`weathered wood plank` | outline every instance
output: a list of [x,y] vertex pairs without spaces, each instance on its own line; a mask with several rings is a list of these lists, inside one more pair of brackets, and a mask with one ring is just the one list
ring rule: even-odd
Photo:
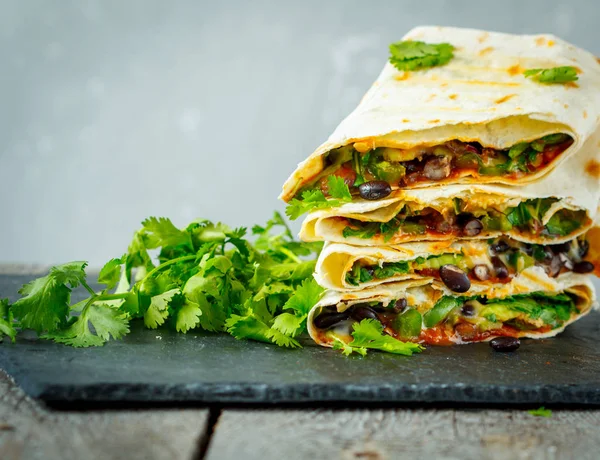
[[411,409],[335,410],[260,410],[224,410],[217,424],[207,454],[209,460],[282,458],[288,460],[312,458],[345,459],[455,459],[559,459],[564,458],[599,459],[598,447],[600,443],[600,411],[572,410],[556,410],[551,418],[533,417],[524,410],[431,410]]
[[208,419],[208,410],[191,409],[187,410],[139,410],[84,412],[56,412],[47,410],[25,395],[4,372],[0,371],[0,460],[38,459],[59,460],[102,459],[191,459],[196,456],[206,430]]

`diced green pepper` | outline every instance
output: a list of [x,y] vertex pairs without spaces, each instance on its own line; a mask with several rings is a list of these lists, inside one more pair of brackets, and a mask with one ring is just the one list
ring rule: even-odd
[[408,309],[397,317],[394,323],[396,330],[401,338],[406,339],[412,339],[416,338],[420,335],[422,328],[422,315],[415,309]]
[[567,141],[570,137],[569,135],[561,133],[555,133],[557,134],[553,134],[547,135],[541,138],[542,141],[549,145],[561,143]]
[[404,166],[398,163],[394,163],[384,160],[382,157],[381,151],[375,150],[371,155],[369,159],[368,168],[369,172],[379,180],[383,180],[389,183],[396,183],[406,174],[406,170]]
[[493,230],[505,232],[512,230],[512,224],[504,214],[498,212],[485,216],[481,219],[484,226],[487,230]]
[[508,164],[497,164],[499,165],[489,166],[481,166],[478,171],[480,175],[502,175],[506,172],[508,168]]
[[508,154],[511,159],[513,159],[517,157],[523,153],[529,146],[529,144],[527,143],[518,143],[510,148]]
[[538,152],[543,152],[545,147],[545,143],[542,139],[534,141],[530,144],[532,148],[533,149]]
[[420,224],[411,222],[405,222],[401,224],[401,228],[404,233],[413,234],[424,234],[426,230],[426,229],[425,225]]
[[424,323],[427,328],[431,328],[435,326],[444,320],[450,313],[453,309],[458,307],[463,303],[459,298],[448,296],[444,296],[437,302],[433,308],[424,315]]
[[478,168],[481,164],[481,160],[480,156],[474,153],[467,153],[457,157],[455,160],[455,166],[460,169],[471,169]]

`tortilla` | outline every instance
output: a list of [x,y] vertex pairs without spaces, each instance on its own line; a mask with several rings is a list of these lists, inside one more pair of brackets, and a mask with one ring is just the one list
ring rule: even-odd
[[[327,243],[321,252],[316,264],[314,277],[319,285],[327,289],[356,291],[370,288],[377,285],[407,280],[415,280],[437,276],[437,269],[442,265],[450,263],[459,265],[466,273],[476,265],[488,267],[489,279],[485,281],[479,281],[472,275],[471,280],[471,289],[462,295],[469,295],[486,292],[495,281],[491,274],[495,271],[489,249],[490,245],[487,240],[465,240],[456,241],[422,242],[377,247],[373,246],[355,246],[337,243]],[[504,281],[511,280],[493,288],[509,295],[534,290],[555,289],[558,282],[572,271],[557,269],[558,277],[549,275],[543,268],[550,265],[550,260],[545,263],[535,261],[533,254],[527,258],[532,265],[528,266],[524,265],[519,271],[515,270]],[[407,268],[396,271],[390,270],[379,278],[375,273],[369,280],[362,280],[356,284],[347,278],[351,273],[355,263],[377,269],[396,264]],[[564,252],[571,264],[580,261],[577,245],[571,245],[572,250]],[[588,243],[590,248],[587,255],[584,259],[598,265],[598,260],[593,243]],[[502,254],[494,254],[507,266],[511,265],[508,261],[509,251]],[[427,259],[431,257],[439,259],[440,255],[444,259],[456,259],[432,264],[427,264]],[[416,270],[412,267],[422,267]]]
[[372,201],[362,199],[347,203],[336,208],[324,209],[312,212],[304,220],[300,233],[300,238],[305,241],[327,241],[369,246],[400,243],[412,241],[439,241],[456,239],[455,234],[441,235],[399,233],[386,240],[380,235],[365,239],[354,236],[344,238],[343,231],[347,224],[343,218],[366,222],[388,222],[407,204],[413,210],[432,208],[444,214],[453,207],[454,199],[458,198],[472,207],[515,206],[529,199],[544,198],[554,198],[558,200],[543,216],[542,221],[545,225],[554,214],[563,209],[586,212],[585,222],[577,230],[561,237],[552,238],[540,236],[533,237],[515,230],[506,232],[498,231],[481,232],[476,238],[489,238],[504,234],[520,241],[543,244],[564,242],[584,233],[591,227],[597,215],[600,196],[600,184],[599,175],[590,171],[590,165],[599,164],[597,158],[600,147],[600,130],[596,130],[576,155],[570,157],[560,168],[554,170],[541,181],[520,187],[497,185],[453,185],[416,189],[396,190],[384,199]]
[[[408,72],[400,72],[388,62],[379,77],[357,107],[337,128],[327,141],[297,167],[284,185],[280,198],[289,202],[302,187],[311,182],[325,168],[325,156],[333,149],[352,144],[362,151],[378,147],[410,148],[423,145],[436,145],[455,139],[467,142],[478,142],[485,147],[505,149],[521,142],[528,142],[552,133],[566,133],[574,139],[573,144],[543,168],[517,179],[499,176],[467,176],[442,180],[429,184],[454,183],[496,183],[515,185],[537,182],[578,151],[595,130],[600,119],[600,65],[593,55],[552,35],[514,35],[449,27],[417,27],[408,33],[402,40],[417,40],[429,43],[450,43],[455,47],[454,58],[446,65]],[[579,80],[566,84],[542,84],[524,76],[525,69],[552,67],[576,66]]]
[[[353,320],[349,319],[327,331],[315,327],[315,319],[323,307],[335,307],[338,312],[343,312],[354,305],[369,302],[378,302],[385,306],[391,307],[391,302],[400,299],[407,299],[408,308],[414,308],[424,314],[431,309],[442,296],[453,295],[443,284],[432,279],[423,278],[419,280],[411,280],[380,285],[358,291],[328,291],[315,307],[309,313],[307,323],[310,336],[319,345],[332,347],[333,339],[327,332],[331,331],[338,338],[348,343],[353,339],[350,335]],[[504,325],[501,329],[492,329],[485,333],[465,341],[454,329],[448,329],[444,322],[429,329],[422,324],[422,331],[416,342],[434,344],[460,344],[481,341],[487,341],[499,336],[539,338],[552,337],[563,331],[568,325],[587,314],[598,306],[594,289],[587,275],[567,274],[550,285],[539,284],[532,280],[527,283],[522,283],[523,290],[517,291],[522,294],[530,294],[540,292],[546,295],[570,294],[575,297],[578,312],[571,312],[569,318],[553,329],[541,327],[537,330],[522,330]],[[514,287],[508,293],[505,288],[481,290],[477,295],[483,296],[489,299],[503,299],[516,293]],[[386,324],[384,333],[394,333]],[[484,318],[474,318],[482,322]]]

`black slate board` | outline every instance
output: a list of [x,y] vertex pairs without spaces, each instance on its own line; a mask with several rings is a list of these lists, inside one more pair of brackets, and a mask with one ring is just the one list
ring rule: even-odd
[[[186,335],[162,331],[145,330],[137,324],[124,340],[110,343],[100,348],[76,349],[43,341],[20,339],[17,344],[3,343],[0,347],[0,364],[30,395],[52,403],[84,402],[140,402],[189,401],[217,403],[292,403],[319,402],[436,402],[526,404],[600,404],[600,314],[592,313],[557,338],[537,341],[526,340],[517,352],[508,355],[495,352],[485,343],[458,347],[432,347],[419,355],[407,357],[372,352],[365,358],[347,358],[336,352],[306,343],[303,349],[289,350],[254,342],[240,341],[223,334],[190,333]],[[17,276],[0,276],[0,295],[14,298],[17,288],[31,277]]]

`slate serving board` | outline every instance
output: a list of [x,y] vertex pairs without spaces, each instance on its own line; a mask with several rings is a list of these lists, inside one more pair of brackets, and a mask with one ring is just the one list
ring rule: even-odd
[[[185,335],[172,332],[147,330],[137,324],[124,340],[109,343],[101,348],[75,349],[57,344],[20,338],[16,344],[4,343],[0,345],[0,366],[13,376],[28,394],[51,403],[92,402],[154,402],[177,401],[224,403],[410,402],[427,403],[573,404],[600,405],[600,314],[592,313],[557,338],[537,341],[525,340],[517,352],[510,354],[495,353],[486,343],[457,347],[432,347],[419,355],[408,357],[372,352],[366,357],[347,358],[332,350],[314,346],[308,340],[304,349],[290,350],[255,342],[238,341],[228,335],[191,332]],[[14,299],[18,288],[32,277],[22,276],[0,276],[0,295]]]

